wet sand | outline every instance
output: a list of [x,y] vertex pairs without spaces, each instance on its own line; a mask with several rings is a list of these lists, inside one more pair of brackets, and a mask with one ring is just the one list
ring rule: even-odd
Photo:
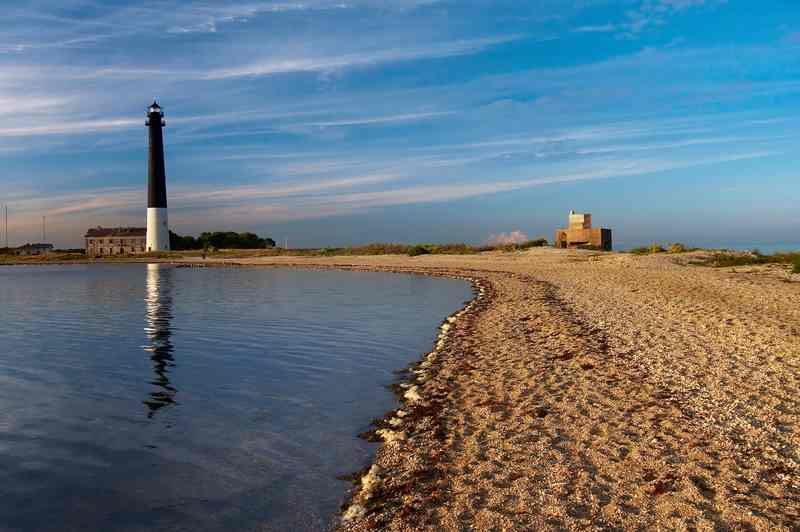
[[680,264],[692,256],[645,256],[539,249],[521,253],[456,256],[295,258],[238,259],[236,263],[418,272],[470,277],[482,291],[464,312],[447,322],[432,355],[425,356],[401,391],[402,411],[384,420],[376,434],[384,440],[369,473],[363,476],[345,512],[344,530],[543,530],[548,529],[799,530],[800,518],[800,277],[780,268],[718,269]]

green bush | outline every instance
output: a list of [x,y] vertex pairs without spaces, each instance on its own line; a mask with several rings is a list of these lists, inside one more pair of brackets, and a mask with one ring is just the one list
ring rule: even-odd
[[451,244],[435,245],[428,249],[435,254],[456,254],[460,255],[467,254],[472,254],[477,252],[476,248],[463,243],[455,243]]
[[745,253],[739,252],[716,252],[705,263],[710,264],[716,267],[729,267],[753,265],[766,264],[783,264],[792,265],[793,273],[800,273],[798,266],[800,263],[800,252],[780,253],[775,253],[771,255],[764,255],[760,253],[749,252]]
[[672,254],[683,253],[687,251],[689,251],[688,250],[685,245],[684,245],[680,243],[671,243],[668,248],[668,252]]
[[409,249],[407,254],[412,257],[422,255],[430,254],[431,252],[426,246],[420,245],[415,245]]
[[544,247],[549,245],[549,241],[544,237],[531,240],[519,244],[519,249],[529,249],[535,247]]
[[635,255],[644,255],[660,253],[666,252],[667,250],[657,243],[654,242],[648,246],[644,246],[633,248],[628,252]]
[[253,233],[247,232],[240,233],[232,232],[204,232],[197,238],[190,236],[182,236],[170,231],[170,249],[179,251],[208,249],[212,248],[219,249],[265,249],[274,248],[276,244],[274,240],[270,238],[262,238]]
[[508,252],[512,252],[529,249],[531,248],[549,246],[549,241],[545,238],[538,238],[536,239],[527,241],[520,243],[498,244],[489,244],[481,246],[477,248],[469,248],[474,252],[499,251]]

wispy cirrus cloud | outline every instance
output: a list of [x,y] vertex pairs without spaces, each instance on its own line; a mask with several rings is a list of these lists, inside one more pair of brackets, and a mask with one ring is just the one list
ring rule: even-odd
[[270,13],[275,14],[315,10],[350,9],[354,5],[342,2],[250,2],[236,5],[212,4],[206,4],[190,7],[180,12],[178,21],[166,31],[173,33],[217,33],[219,25],[240,22],[246,22],[254,17]]
[[200,75],[203,79],[214,80],[248,77],[256,77],[295,72],[320,72],[350,68],[372,66],[381,64],[428,59],[434,59],[473,54],[496,45],[503,44],[522,39],[524,35],[515,34],[505,36],[432,43],[422,46],[357,51],[334,56],[300,57],[286,59],[269,59],[231,68],[215,69]]
[[[330,120],[304,121],[291,121],[282,126],[280,121],[267,130],[262,127],[250,128],[239,128],[235,130],[203,133],[193,133],[190,127],[178,131],[178,141],[217,138],[234,135],[242,136],[280,130],[302,131],[307,129],[367,126],[385,124],[407,123],[437,118],[452,114],[452,111],[437,111],[435,112],[411,113],[394,115],[355,117]],[[29,137],[59,135],[93,135],[99,132],[127,130],[144,125],[144,119],[123,118],[123,117],[99,120],[67,119],[57,117],[33,125],[13,127],[0,127],[0,137]],[[196,117],[186,116],[170,120],[170,124],[181,125],[206,121],[224,124],[240,123],[242,119],[239,114],[234,113],[229,116],[217,115],[211,118],[204,115]],[[70,100],[30,99],[24,107],[25,111],[43,110],[54,107],[61,107],[67,104]],[[296,114],[277,113],[272,117],[277,120],[288,117],[296,117]],[[21,108],[12,106],[8,108],[8,113]],[[0,115],[7,114],[0,108]]]
[[616,24],[621,31],[620,36],[624,38],[635,39],[646,30],[666,25],[671,17],[694,8],[711,7],[727,4],[727,0],[645,0],[640,5],[625,12],[626,20]]
[[638,3],[634,3],[625,9],[621,18],[612,22],[577,26],[571,30],[575,33],[616,33],[619,38],[636,39],[644,32],[651,29],[664,26],[669,23],[670,18],[688,11],[693,8],[710,7],[726,4],[728,0],[645,0]]
[[0,137],[22,137],[52,135],[63,135],[88,134],[111,130],[128,129],[135,127],[142,127],[143,119],[136,119],[120,118],[118,119],[79,121],[64,121],[52,122],[40,125],[25,126],[17,127],[0,127]]
[[[298,183],[272,183],[226,187],[171,187],[171,202],[174,210],[194,208],[206,209],[210,204],[220,208],[232,203],[243,203],[246,207],[265,200],[289,201],[299,207],[331,203],[348,205],[348,210],[424,202],[440,202],[560,183],[651,174],[679,168],[726,163],[772,156],[778,152],[768,150],[729,154],[710,157],[691,157],[678,161],[653,158],[624,158],[593,163],[583,170],[511,180],[487,180],[480,182],[463,181],[440,184],[416,184],[407,186],[379,188],[373,191],[331,192],[340,189],[358,188],[367,185],[382,185],[411,177],[413,168],[407,173],[398,172],[390,173],[382,172],[346,178],[310,181]],[[15,200],[17,211],[24,213],[38,211],[44,208],[54,216],[75,213],[140,207],[142,192],[139,188],[116,188],[43,197],[36,194],[18,196]],[[315,217],[313,209],[306,214]]]
[[379,124],[405,122],[411,122],[441,117],[454,114],[454,111],[436,111],[430,112],[410,113],[356,118],[335,120],[310,122],[302,122],[294,125],[300,126],[313,127],[338,127]]
[[[515,34],[504,36],[474,39],[434,42],[422,46],[375,48],[342,52],[338,54],[320,55],[301,53],[281,58],[271,57],[267,59],[224,68],[192,69],[182,69],[178,67],[71,67],[57,66],[47,71],[46,78],[65,81],[116,80],[137,80],[156,79],[175,82],[186,81],[216,81],[241,78],[254,78],[295,73],[320,73],[355,68],[374,67],[386,64],[453,57],[475,54],[493,47],[526,38],[525,34]],[[16,69],[14,79],[19,82],[45,78],[41,69],[23,66]]]
[[[490,2],[331,0],[122,0],[112,3],[89,0],[33,0],[8,6],[7,16],[15,22],[0,29],[0,45],[12,53],[0,54],[0,143],[11,189],[48,192],[10,199],[17,224],[26,219],[34,236],[42,214],[58,218],[64,240],[72,243],[88,224],[141,224],[146,140],[142,112],[153,95],[166,107],[171,217],[182,231],[244,226],[345,214],[382,221],[381,208],[482,197],[480,217],[504,221],[479,229],[476,239],[517,226],[540,232],[520,220],[569,201],[575,186],[554,186],[617,177],[607,187],[617,191],[625,180],[625,194],[605,194],[606,207],[622,213],[628,206],[610,198],[634,195],[638,179],[723,179],[734,157],[751,157],[735,172],[771,175],[779,159],[758,154],[793,153],[794,104],[800,92],[794,46],[786,36],[795,25],[775,23],[772,41],[719,31],[699,39],[684,30],[707,23],[730,24],[737,8],[713,21],[719,0],[564,1]],[[324,245],[340,235],[320,221],[321,233],[308,238]],[[547,204],[531,211],[541,186],[550,186]],[[461,225],[445,218],[440,227],[460,233]]]
[[782,41],[786,44],[795,45],[800,44],[800,31],[796,31],[788,34],[783,37]]
[[572,31],[579,33],[606,33],[613,32],[617,30],[617,26],[613,24],[605,24],[601,25],[595,25],[579,26]]

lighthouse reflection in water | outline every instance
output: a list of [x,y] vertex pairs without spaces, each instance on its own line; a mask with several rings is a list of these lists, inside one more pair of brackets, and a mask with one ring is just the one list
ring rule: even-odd
[[160,409],[174,405],[177,391],[171,384],[169,374],[174,365],[173,352],[174,348],[171,341],[172,301],[172,268],[157,264],[148,264],[146,276],[146,294],[145,298],[146,324],[144,329],[147,339],[144,350],[149,353],[152,362],[154,375],[151,383],[155,388],[143,402],[148,407],[148,417],[152,418]]

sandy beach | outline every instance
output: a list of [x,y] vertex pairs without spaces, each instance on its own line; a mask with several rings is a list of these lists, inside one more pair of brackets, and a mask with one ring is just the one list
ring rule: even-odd
[[158,261],[202,265],[283,266],[414,273],[470,279],[475,288],[475,298],[441,325],[439,338],[398,383],[399,410],[388,412],[367,436],[382,443],[371,466],[357,476],[352,494],[342,511],[342,530],[575,530],[579,529],[750,530],[800,530],[800,277],[783,264],[716,268],[693,264],[704,252],[639,256],[629,254],[536,248],[521,252],[462,255],[214,258],[186,257]]
[[540,249],[524,252],[463,256],[294,258],[283,257],[236,260],[239,264],[286,265],[417,272],[471,278],[481,292],[466,310],[443,325],[439,341],[398,389],[403,405],[376,427],[375,436],[384,440],[369,472],[361,478],[345,511],[344,530],[537,530],[548,529],[797,530],[800,522],[800,377],[800,278],[779,267],[720,269],[689,265],[691,255],[634,256],[622,254]]

